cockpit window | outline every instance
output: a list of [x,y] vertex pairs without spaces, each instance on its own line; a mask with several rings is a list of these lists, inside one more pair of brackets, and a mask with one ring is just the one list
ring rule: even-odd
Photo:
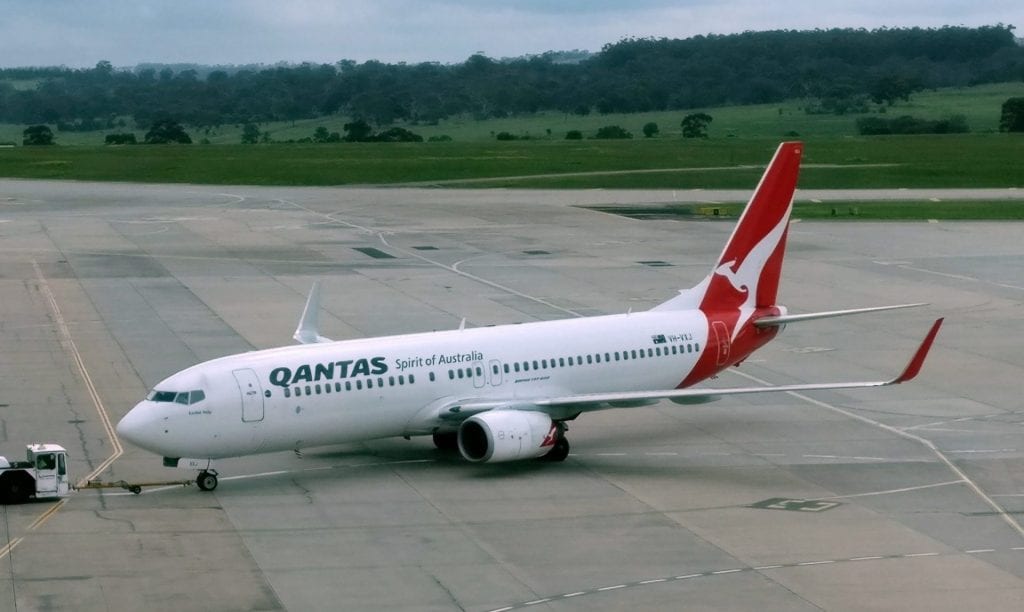
[[176,394],[175,392],[154,390],[147,396],[147,400],[155,402],[173,402],[175,398]]
[[197,403],[205,399],[205,394],[202,390],[198,390],[179,392],[154,390],[145,398],[149,401],[160,403],[176,403],[184,405],[189,405]]

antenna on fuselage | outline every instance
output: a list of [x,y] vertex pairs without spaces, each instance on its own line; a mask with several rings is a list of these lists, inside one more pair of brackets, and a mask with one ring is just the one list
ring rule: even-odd
[[320,287],[320,282],[315,280],[309,295],[298,326],[293,336],[297,342],[304,344],[331,342],[329,338],[324,337],[319,334]]

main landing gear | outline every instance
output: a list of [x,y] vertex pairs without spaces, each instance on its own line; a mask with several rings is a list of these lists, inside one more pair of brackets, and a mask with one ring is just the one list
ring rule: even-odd
[[213,491],[218,485],[217,471],[206,469],[208,470],[203,470],[197,475],[196,483],[199,489],[203,491]]
[[570,445],[564,434],[559,436],[555,444],[549,452],[541,458],[543,461],[558,462],[562,462],[568,457],[570,450]]
[[458,449],[458,432],[445,432],[443,433],[434,433],[432,437],[436,448],[443,451],[453,451]]

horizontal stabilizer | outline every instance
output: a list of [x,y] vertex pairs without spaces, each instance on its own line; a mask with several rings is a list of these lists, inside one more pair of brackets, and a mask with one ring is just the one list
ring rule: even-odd
[[758,327],[767,327],[780,326],[790,323],[859,314],[925,306],[928,303],[912,303],[897,305],[852,309],[819,312],[802,314],[770,316],[763,317],[754,321],[753,324]]
[[315,281],[313,285],[305,306],[301,319],[293,337],[298,342],[302,344],[309,344],[327,342],[332,342],[329,338],[323,337],[319,333],[320,285],[320,281]]

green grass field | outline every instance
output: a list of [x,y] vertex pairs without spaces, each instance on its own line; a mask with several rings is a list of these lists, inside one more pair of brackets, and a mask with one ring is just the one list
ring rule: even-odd
[[[794,202],[793,219],[816,220],[823,219],[856,221],[889,220],[1024,220],[1024,204],[1016,201],[984,201],[980,200],[962,201],[870,201],[816,202],[798,200]],[[736,219],[745,207],[739,203],[723,204],[692,204],[633,206],[594,206],[586,208],[638,219]]]
[[[0,149],[0,176],[28,178],[271,185],[431,184],[476,187],[559,188],[752,188],[780,139],[703,139],[699,140],[667,139],[620,141],[526,141],[471,143],[368,143],[321,145],[271,145],[72,147],[20,147]],[[966,135],[839,138],[808,138],[801,188],[1016,187],[1024,187],[1024,134]],[[628,173],[651,169],[670,169],[655,173]],[[459,179],[475,182],[447,183]]]

